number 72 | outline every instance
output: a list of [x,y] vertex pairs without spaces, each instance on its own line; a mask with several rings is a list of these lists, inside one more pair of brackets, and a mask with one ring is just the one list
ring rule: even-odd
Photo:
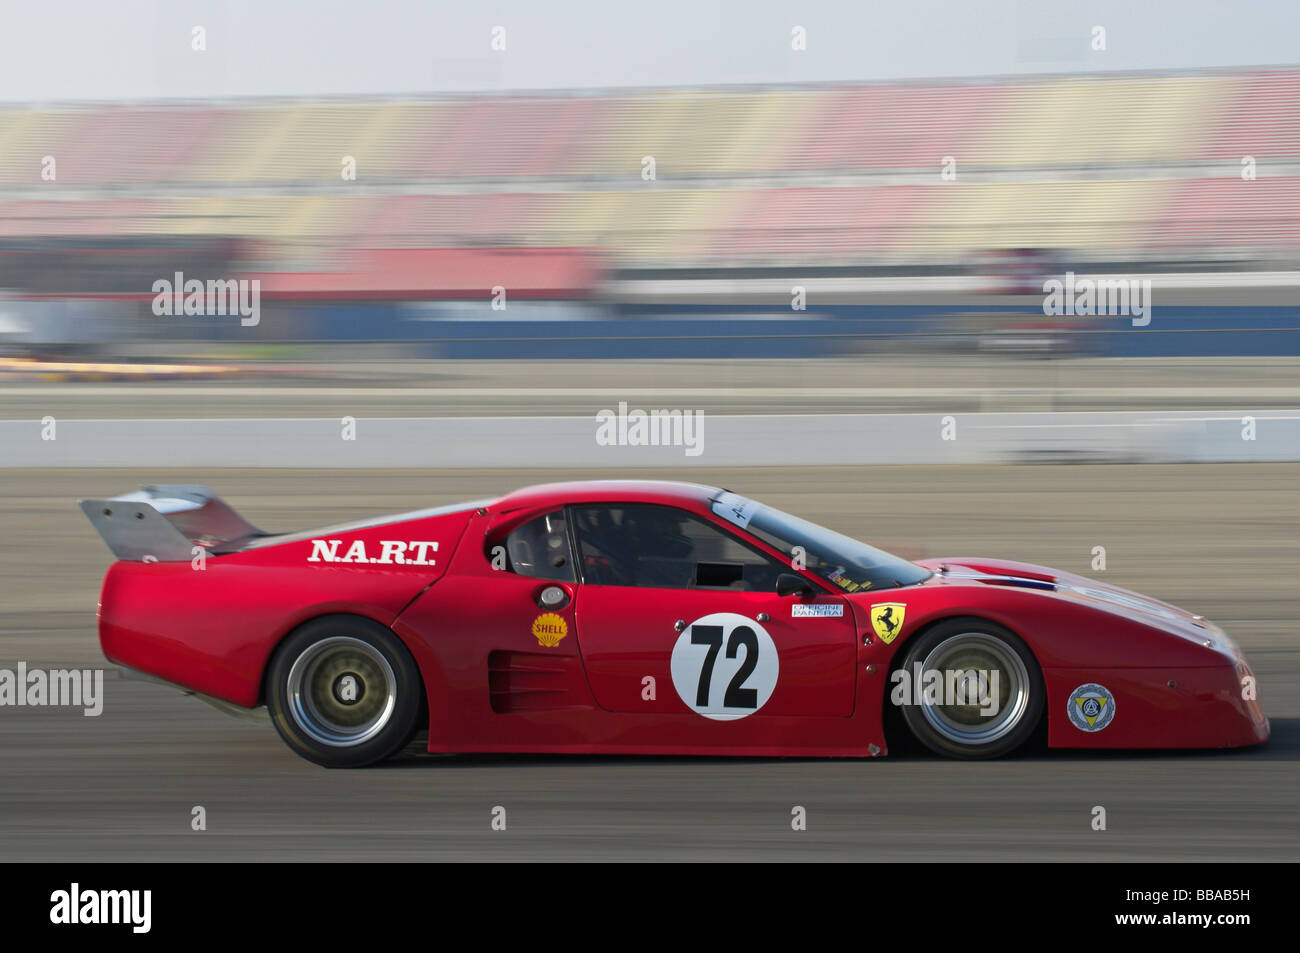
[[[745,650],[744,658],[731,680],[724,694],[723,708],[757,708],[757,689],[742,687],[757,665],[759,649],[757,635],[749,626],[740,625],[733,628],[727,641],[726,658],[731,659],[737,658],[738,649],[743,646]],[[701,708],[708,708],[715,662],[724,640],[725,627],[718,625],[694,625],[691,631],[691,644],[709,647],[702,667],[697,690],[696,705]]]

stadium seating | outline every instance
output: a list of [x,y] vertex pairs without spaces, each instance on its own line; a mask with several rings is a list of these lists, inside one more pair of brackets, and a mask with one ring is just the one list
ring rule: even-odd
[[[810,87],[446,96],[417,99],[0,107],[0,235],[10,237],[166,234],[247,236],[320,249],[464,244],[593,246],[628,264],[727,264],[956,260],[988,250],[1037,247],[1121,254],[1191,254],[1208,247],[1285,251],[1300,243],[1300,70],[1273,69],[1184,75],[1156,73]],[[46,155],[58,162],[54,181],[41,178]],[[355,181],[340,176],[345,156],[355,161]],[[1247,156],[1256,164],[1254,180],[1240,175]]]

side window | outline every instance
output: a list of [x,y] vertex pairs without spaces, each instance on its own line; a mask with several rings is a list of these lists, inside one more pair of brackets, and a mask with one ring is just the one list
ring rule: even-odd
[[[508,570],[522,576],[561,582],[574,582],[576,577],[570,556],[570,550],[563,511],[557,510],[516,527],[504,540]],[[502,545],[502,540],[497,540],[492,546]]]
[[574,507],[571,511],[582,561],[584,581],[589,584],[669,588],[735,589],[745,591],[773,591],[783,566],[709,523],[683,511],[667,506],[631,504]]

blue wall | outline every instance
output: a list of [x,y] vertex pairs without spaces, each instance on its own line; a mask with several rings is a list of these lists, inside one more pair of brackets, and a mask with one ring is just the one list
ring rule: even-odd
[[[575,307],[575,320],[552,317],[542,320],[475,320],[460,312],[451,320],[413,320],[402,305],[320,305],[292,305],[264,327],[268,337],[323,341],[407,341],[410,356],[475,359],[813,357],[898,349],[900,337],[916,336],[914,344],[944,349],[974,348],[974,340],[959,341],[952,331],[959,316],[980,313],[1022,315],[1025,322],[1048,322],[1038,307],[836,306],[797,313],[774,308],[694,306],[676,307],[622,307],[605,320],[592,320]],[[1300,307],[1183,307],[1156,308],[1148,327],[1133,327],[1129,319],[1103,318],[1077,320],[1073,326],[1081,332],[1073,337],[1087,353],[1111,356],[1197,356],[1300,355]]]

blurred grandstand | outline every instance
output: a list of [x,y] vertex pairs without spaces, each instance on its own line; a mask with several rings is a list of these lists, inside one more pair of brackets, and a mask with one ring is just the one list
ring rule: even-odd
[[[883,334],[899,333],[882,319],[924,328],[925,313],[828,311],[823,306],[862,307],[893,291],[908,297],[883,302],[932,305],[930,295],[1030,292],[1040,271],[1069,268],[1158,273],[1300,272],[1300,69],[1264,69],[794,87],[454,96],[414,99],[9,106],[0,109],[0,287],[10,294],[0,331],[10,339],[97,341],[84,320],[60,320],[73,300],[96,299],[117,327],[147,319],[152,280],[183,270],[187,276],[260,275],[274,307],[262,339],[336,339],[334,329],[362,324],[348,336],[383,339],[413,334],[409,302],[486,301],[497,284],[513,289],[512,320],[681,317],[683,310],[789,306],[791,275],[854,280],[809,305],[808,317],[870,318]],[[233,337],[238,329],[177,320],[167,333],[183,338]],[[514,307],[531,300],[579,302],[567,311]],[[420,312],[426,322],[466,314],[444,308]],[[344,156],[356,159],[355,182],[340,177]],[[955,181],[940,176],[946,156],[955,161]],[[44,157],[55,157],[54,179],[42,178]],[[655,179],[643,179],[643,158],[654,157]]]

